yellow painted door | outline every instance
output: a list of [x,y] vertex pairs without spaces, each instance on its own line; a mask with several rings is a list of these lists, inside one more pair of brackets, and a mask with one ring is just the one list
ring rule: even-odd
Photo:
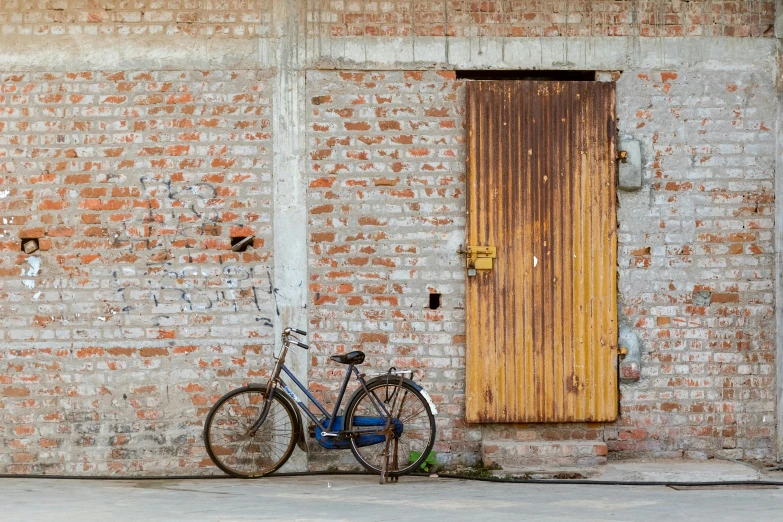
[[467,258],[478,270],[466,268],[467,350],[466,414],[468,422],[556,422],[616,420],[618,412],[617,374],[615,92],[613,82],[479,81],[467,83],[468,167],[467,251],[482,252],[478,247],[495,247],[494,260],[488,251]]

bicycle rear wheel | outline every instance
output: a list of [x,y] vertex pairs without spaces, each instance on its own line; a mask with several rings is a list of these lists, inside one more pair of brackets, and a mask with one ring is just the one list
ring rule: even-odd
[[204,442],[208,453],[213,462],[227,474],[241,478],[255,478],[270,474],[284,465],[293,452],[295,444],[295,422],[296,416],[289,403],[277,395],[273,397],[269,412],[264,422],[254,435],[250,435],[250,429],[261,413],[265,404],[266,386],[248,386],[230,391],[215,404],[207,415],[204,432]]
[[[391,415],[395,426],[391,448],[397,444],[399,470],[388,470],[388,476],[401,476],[417,470],[426,459],[434,444],[436,429],[434,416],[425,398],[411,381],[404,380]],[[379,416],[370,396],[363,388],[359,388],[346,409],[345,420],[345,428],[349,430],[376,424],[382,427],[386,420]],[[379,436],[374,434],[350,437],[351,450],[357,460],[367,469],[376,473],[381,473],[384,458],[385,440],[381,442]],[[367,382],[367,388],[389,411],[394,400],[392,393],[398,389],[394,381],[387,387],[386,378]]]

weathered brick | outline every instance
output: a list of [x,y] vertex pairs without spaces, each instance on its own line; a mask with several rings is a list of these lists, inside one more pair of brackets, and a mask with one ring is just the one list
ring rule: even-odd
[[[669,103],[661,94],[688,100],[709,85],[731,79],[758,96],[737,101],[717,92],[700,100],[704,107],[737,104],[733,110],[714,113],[711,125],[735,118],[735,111],[774,114],[771,79],[761,83],[747,75],[714,72],[709,74],[686,71],[626,71],[618,84],[618,112],[621,131],[640,139],[649,160],[645,167],[647,199],[621,193],[619,240],[623,313],[642,330],[646,349],[640,383],[623,386],[622,417],[616,424],[549,429],[544,426],[518,426],[516,433],[485,428],[484,439],[525,436],[530,440],[564,440],[605,438],[612,450],[651,455],[672,455],[693,450],[749,458],[773,455],[773,447],[751,427],[734,429],[732,451],[725,454],[722,440],[696,432],[711,432],[734,419],[680,415],[686,411],[694,413],[731,405],[731,411],[743,408],[741,396],[765,404],[766,414],[753,412],[753,422],[772,422],[774,386],[770,373],[773,361],[771,270],[740,272],[732,266],[771,266],[772,219],[758,219],[758,215],[772,215],[771,155],[723,147],[721,163],[696,162],[697,168],[677,158],[707,152],[700,137],[689,143],[673,142],[681,125],[689,125],[688,107]],[[402,362],[417,368],[422,379],[447,407],[441,448],[448,447],[450,460],[470,459],[480,438],[463,421],[464,382],[452,378],[463,375],[463,324],[452,316],[464,300],[461,281],[443,277],[463,277],[459,259],[441,243],[451,229],[462,237],[464,132],[459,124],[447,135],[442,128],[427,125],[427,118],[461,119],[459,102],[444,114],[436,100],[410,106],[410,97],[405,107],[407,116],[397,118],[400,128],[378,125],[351,139],[356,130],[323,138],[317,130],[329,117],[313,104],[308,125],[314,147],[332,152],[311,157],[310,201],[311,273],[313,300],[312,320],[319,330],[311,375],[311,385],[335,389],[325,356],[330,352],[364,347],[374,367]],[[387,72],[317,73],[307,88],[329,97],[333,113],[357,98],[395,108],[395,96],[385,88],[396,91],[462,94],[461,83],[428,73],[417,75]],[[692,306],[688,296],[710,282],[714,272],[690,272],[694,265],[721,272],[722,286],[711,289],[714,298],[709,306]],[[455,352],[441,365],[437,354],[446,354],[440,346],[422,343],[433,336],[420,333],[409,336],[410,325],[423,331],[451,328],[449,348]],[[752,136],[742,127],[722,139],[727,143],[771,143],[774,138],[763,121]],[[679,211],[679,220],[638,220],[640,211],[660,215],[695,204],[717,216],[711,219]],[[728,352],[739,354],[742,365],[723,367],[722,379],[702,379],[716,371],[711,353],[719,358]],[[442,313],[430,315],[423,312],[428,291],[444,291]],[[349,294],[329,282],[375,280],[383,284],[356,286]],[[631,440],[614,435],[621,427],[644,426],[643,436]],[[375,353],[372,342],[379,327],[390,334],[382,353]],[[738,375],[754,375],[741,395],[734,394]],[[453,158],[437,170],[428,170],[430,156]],[[420,206],[400,207],[390,203],[397,198],[411,198]],[[332,218],[337,209],[323,202],[335,197],[341,202],[339,221]],[[749,201],[760,201],[743,220],[736,220]],[[393,355],[413,351],[419,355],[415,361],[403,361]],[[317,183],[321,172],[335,172],[329,183]],[[422,162],[402,168],[399,155]],[[438,207],[439,218],[416,215]],[[764,238],[737,229],[766,230]],[[738,183],[747,176],[741,165],[755,178],[754,183]],[[720,249],[713,245],[728,241],[741,245]],[[662,381],[656,375],[689,376],[687,380],[670,377]],[[329,249],[319,246],[323,237],[329,239]],[[400,173],[398,177],[382,177],[384,172]],[[385,159],[368,164],[367,159],[381,156]],[[702,126],[698,111],[691,116]],[[762,282],[754,291],[746,285]],[[744,352],[749,345],[759,352]],[[755,174],[765,168],[766,177]],[[675,437],[685,431],[694,435]]]
[[[621,312],[644,338],[640,382],[622,387],[621,420],[611,424],[471,426],[464,423],[464,267],[454,250],[464,239],[464,86],[454,71],[307,72],[309,307],[313,345],[309,386],[323,398],[332,400],[339,379],[327,355],[361,347],[375,371],[392,365],[413,368],[440,408],[437,450],[442,463],[468,462],[511,446],[542,465],[558,451],[597,463],[607,450],[648,455],[723,456],[761,460],[773,456],[774,427],[774,86],[768,70],[723,70],[714,62],[709,68],[681,66],[674,70],[625,70],[617,85],[620,132],[642,142],[645,183],[639,194],[620,194],[618,234]],[[199,434],[206,410],[227,388],[268,377],[272,350],[271,325],[276,310],[272,284],[270,78],[264,71],[77,71],[13,72],[0,75],[0,214],[0,297],[5,323],[0,331],[1,426],[0,445],[11,449],[0,460],[0,469],[14,472],[129,473],[207,468]],[[549,36],[773,36],[774,3],[704,2],[466,2],[401,0],[336,2],[309,1],[308,36],[442,36],[519,38]],[[26,38],[42,35],[155,35],[255,37],[269,35],[271,1],[216,2],[195,10],[180,1],[83,10],[70,1],[11,0],[0,5],[2,34]],[[230,237],[256,235],[252,250],[231,253]],[[29,256],[20,252],[21,238],[38,238],[40,251]],[[444,294],[439,310],[426,309],[431,291]],[[709,296],[694,303],[695,291]]]
[[[773,156],[744,149],[743,144],[771,144],[774,139],[764,118],[774,112],[772,78],[761,79],[751,71],[735,72],[679,70],[675,71],[626,71],[617,83],[620,131],[641,141],[645,162],[643,191],[638,195],[620,193],[618,242],[620,251],[619,287],[623,313],[636,327],[645,344],[639,383],[622,385],[621,419],[606,429],[607,444],[612,451],[665,456],[727,456],[739,458],[766,458],[775,452],[770,440],[759,435],[755,428],[772,426],[774,381],[769,369],[774,360],[773,279],[773,221],[760,216],[773,216]],[[739,125],[738,114],[756,114],[757,126]],[[738,425],[736,415],[703,415],[713,411],[742,412],[743,422]],[[729,447],[715,433],[732,427]],[[706,303],[695,306],[693,294],[706,291]],[[732,94],[742,88],[753,97],[739,98]],[[638,220],[640,212],[659,218]],[[755,202],[749,214],[744,210],[749,200]],[[708,85],[727,87],[709,90]]]
[[[464,232],[460,228],[464,223],[464,132],[460,125],[448,130],[420,125],[445,116],[460,122],[464,112],[462,83],[433,72],[308,73],[310,139],[314,149],[332,151],[310,157],[310,274],[312,303],[311,322],[314,328],[310,387],[332,400],[339,377],[333,374],[327,355],[359,348],[367,353],[369,368],[382,369],[391,366],[418,368],[417,377],[442,405],[453,404],[456,410],[440,412],[438,451],[449,450],[446,460],[468,459],[479,451],[477,438],[466,437],[460,406],[464,401],[462,346],[451,341],[464,331],[460,301],[462,278],[460,263],[447,244]],[[327,124],[332,114],[353,107],[356,99],[370,106],[373,119],[324,135],[318,130]],[[431,291],[445,292],[441,314],[430,316],[425,309]],[[428,155],[420,152],[417,143],[427,143],[426,151],[441,158],[438,171],[424,169]],[[412,156],[408,172],[395,175],[395,165],[399,156]],[[398,113],[392,125],[374,111],[380,104]],[[436,211],[443,221],[435,226],[423,225],[424,219]],[[403,207],[397,201],[408,197],[427,206]],[[328,97],[331,113],[323,112],[324,102],[312,102],[316,97]],[[443,190],[425,197],[419,190],[436,186]],[[446,329],[452,334],[442,340],[433,333]],[[320,181],[323,172],[334,172],[328,183]],[[436,113],[431,112],[430,97],[435,98]],[[395,92],[405,92],[406,98],[394,97]],[[329,202],[339,201],[339,209]],[[400,357],[415,354],[413,359]]]
[[[16,34],[28,37],[46,35],[111,35],[115,36],[136,35],[176,34],[187,36],[220,36],[238,38],[268,35],[271,21],[271,3],[264,0],[246,0],[242,2],[228,2],[201,6],[197,9],[189,9],[188,4],[160,2],[139,2],[123,4],[121,9],[109,4],[103,7],[101,2],[92,5],[89,11],[84,10],[85,5],[78,2],[39,0],[20,2],[12,0],[3,2],[0,6],[0,18],[3,34]],[[91,79],[99,73],[85,72],[73,72],[66,75],[67,79]],[[100,73],[108,80],[117,81],[124,79],[123,73]],[[144,78],[143,73],[138,73],[137,77]]]
[[[18,419],[34,417],[57,427],[43,436],[0,429],[0,444],[12,448],[14,440],[26,440],[25,446],[0,461],[0,470],[15,462],[13,472],[97,472],[132,473],[139,469],[190,469],[199,465],[202,445],[196,434],[206,413],[204,391],[189,386],[195,384],[218,396],[270,365],[273,300],[269,292],[271,274],[270,163],[271,137],[268,75],[261,71],[212,71],[77,71],[61,73],[0,74],[1,83],[26,92],[47,81],[52,93],[27,99],[27,113],[14,116],[15,127],[0,126],[1,235],[14,240],[12,249],[0,248],[0,282],[4,320],[0,358],[0,392],[3,402],[0,425],[19,424]],[[196,139],[168,131],[192,113],[210,114],[227,99],[235,100],[233,107],[242,111],[203,121],[211,128]],[[107,447],[129,430],[155,434],[147,439],[131,437],[120,444],[133,451],[93,459],[80,452],[82,446]],[[229,252],[231,235],[256,235],[254,247],[243,253]],[[92,432],[89,444],[73,428],[67,412],[89,412],[79,428]],[[232,357],[251,336],[262,349],[241,360]],[[19,238],[38,238],[40,250],[28,256],[20,252]],[[0,93],[0,114],[19,103]],[[158,91],[144,96],[127,95],[126,78],[133,78],[135,92]],[[151,118],[147,110],[150,101],[167,110]],[[123,113],[103,113],[98,107],[121,104]],[[55,122],[44,110],[53,104],[61,108]],[[199,120],[188,125],[193,132],[206,131]],[[67,411],[51,397],[68,397]],[[145,134],[127,133],[144,121]],[[222,325],[221,329],[202,328],[211,324]],[[50,451],[54,448],[69,448],[65,453]],[[91,98],[70,95],[90,92]]]
[[310,35],[384,37],[425,36],[483,36],[522,37],[585,36],[631,36],[637,31],[642,36],[729,36],[734,37],[771,36],[769,29],[774,23],[774,2],[765,1],[756,6],[725,0],[717,0],[709,4],[712,9],[705,9],[703,2],[679,2],[675,0],[639,3],[610,0],[582,0],[566,3],[550,0],[539,2],[456,2],[441,0],[419,3],[408,0],[393,0],[381,3],[364,0],[352,2],[335,2],[319,0],[313,6],[321,22],[308,27]]

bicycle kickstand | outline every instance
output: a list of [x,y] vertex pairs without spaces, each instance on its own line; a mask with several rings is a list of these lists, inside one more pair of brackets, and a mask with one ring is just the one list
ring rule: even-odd
[[387,428],[386,433],[386,437],[384,450],[382,454],[381,471],[380,480],[380,484],[382,485],[389,481],[390,477],[388,477],[389,465],[389,449],[392,437]]
[[[398,476],[389,476],[388,471],[395,471],[399,469],[398,458],[398,440],[394,437],[393,446],[393,454],[389,455],[389,449],[392,444],[391,438],[387,439],[385,450],[383,454],[382,467],[380,482],[381,484],[388,483],[394,483],[398,482],[399,478]],[[389,466],[390,455],[391,457],[391,466]]]
[[[395,471],[399,469],[398,456],[398,439],[395,437],[393,445],[394,446],[393,455],[392,466]],[[398,482],[399,476],[394,476],[390,478],[392,482]]]
[[[397,437],[393,435],[396,425],[392,428],[394,411],[399,395],[398,391],[402,389],[403,378],[400,374],[397,390],[394,394],[390,411],[390,416],[386,428],[386,438],[384,451],[382,454],[382,466],[380,480],[380,484],[391,482],[394,483],[398,482],[398,476],[388,476],[389,468],[389,460],[391,456],[391,471],[396,471],[399,469],[398,452],[398,442]],[[389,452],[392,441],[394,437],[393,446],[393,456]]]

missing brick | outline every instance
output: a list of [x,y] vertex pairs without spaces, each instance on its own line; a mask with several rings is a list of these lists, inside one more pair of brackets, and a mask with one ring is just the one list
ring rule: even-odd
[[39,244],[38,239],[32,238],[26,239],[21,239],[21,251],[27,254],[31,254],[39,250]]
[[440,308],[442,303],[442,297],[440,293],[429,293],[429,299],[428,308],[432,310],[436,310]]
[[692,300],[694,305],[699,306],[710,306],[712,299],[712,292],[705,290],[699,290],[701,291],[694,292]]
[[247,248],[253,245],[254,236],[244,236],[240,237],[232,237],[231,242],[232,248],[230,249],[234,252],[246,252]]

